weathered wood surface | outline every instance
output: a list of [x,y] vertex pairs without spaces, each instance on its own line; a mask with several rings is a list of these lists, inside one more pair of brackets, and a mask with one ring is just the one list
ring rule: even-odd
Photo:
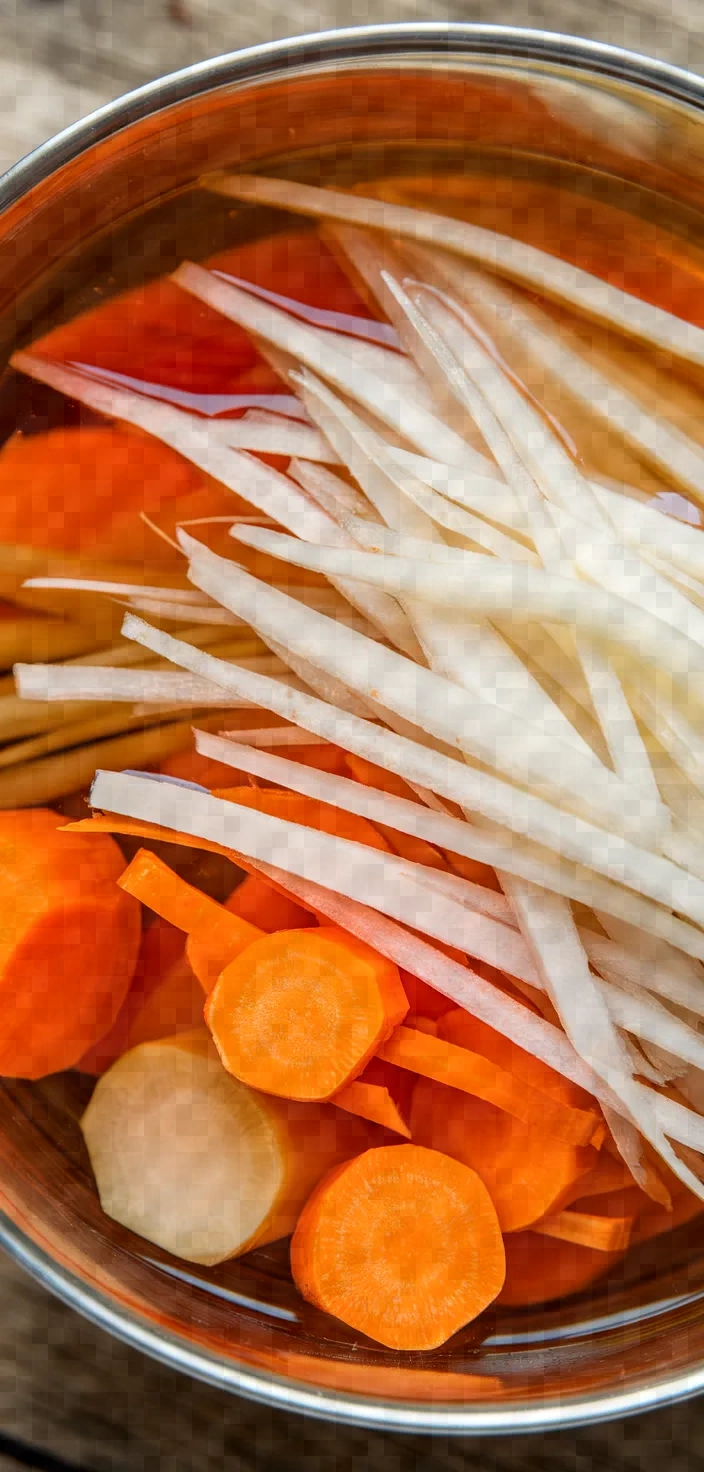
[[[704,1466],[704,1401],[676,1407],[618,1424],[536,1438],[454,1440],[385,1435],[334,1427],[252,1406],[177,1376],[109,1338],[52,1298],[0,1254],[0,1472],[26,1466],[60,1472],[68,1466],[92,1472],[294,1472],[585,1472],[692,1472]],[[704,35],[701,0],[571,0],[473,0],[471,7],[459,0],[383,0],[358,10],[337,0],[262,0],[243,6],[235,0],[0,0],[0,168],[9,166],[32,147],[94,107],[156,75],[219,52],[281,36],[356,22],[444,18],[498,21],[584,34],[704,71]]]

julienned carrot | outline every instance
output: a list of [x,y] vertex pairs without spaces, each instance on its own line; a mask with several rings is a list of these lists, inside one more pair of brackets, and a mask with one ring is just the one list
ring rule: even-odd
[[389,846],[373,824],[366,819],[328,804],[285,789],[263,788],[254,788],[250,786],[240,786],[216,790],[214,795],[284,820],[365,844],[378,850],[389,851]]
[[370,947],[335,926],[280,932],[259,938],[223,971],[209,998],[204,1014],[225,1067],[243,1082],[270,1093],[298,1100],[327,1100],[358,1075],[409,1008],[396,967]]
[[558,1211],[588,1171],[597,1154],[592,1148],[568,1144],[548,1134],[538,1125],[528,1125],[489,1103],[428,1079],[420,1077],[415,1087],[410,1116],[411,1135],[415,1142],[444,1152],[476,1171],[483,1181],[492,1199],[503,1231],[509,1233],[524,1230],[549,1213]]
[[633,1186],[633,1178],[624,1162],[609,1151],[606,1147],[600,1150],[590,1171],[575,1183],[574,1192],[563,1204],[568,1205],[580,1198],[587,1197],[591,1199],[605,1196],[617,1191],[622,1191]]
[[334,1096],[333,1101],[337,1107],[360,1117],[374,1122],[403,1136],[407,1139],[411,1139],[411,1133],[388,1089],[384,1085],[369,1083],[358,1079],[346,1085]]
[[141,848],[118,880],[122,888],[174,925],[187,932],[189,938],[186,949],[188,961],[204,989],[209,992],[223,968],[261,935],[261,931],[178,876],[154,854]]
[[[402,1025],[378,1050],[380,1056],[387,1061],[482,1099],[527,1124],[533,1125],[569,1145],[585,1146],[591,1143],[600,1123],[594,1112],[558,1102],[548,1094],[521,1080],[483,1055],[420,1031]],[[444,1019],[437,1025],[442,1033]]]
[[[447,1041],[476,1052],[513,1076],[519,1092],[525,1089],[534,1089],[552,1098],[555,1103],[564,1107],[569,1111],[586,1112],[594,1118],[594,1100],[588,1093],[472,1015],[461,1007],[446,1013],[439,1021],[439,1036]],[[607,1134],[599,1113],[594,1122],[594,1135],[590,1142],[599,1147]]]
[[[128,1038],[131,1025],[151,996],[171,970],[183,961],[185,953],[185,937],[183,932],[157,916],[154,921],[143,931],[139,953],[129,990],[110,1030],[80,1058],[75,1066],[79,1071],[95,1076],[102,1074],[128,1049]],[[200,991],[201,1012],[204,1005]]]
[[505,1256],[498,1221],[488,1193],[476,1173],[439,1152],[408,1144],[376,1148],[337,1168],[321,1181],[301,1214],[291,1245],[291,1264],[295,1282],[305,1298],[376,1341],[396,1350],[434,1350],[495,1300],[505,1278]]
[[526,1307],[561,1299],[582,1291],[605,1274],[621,1257],[620,1253],[611,1254],[554,1238],[548,1238],[533,1231],[526,1231],[506,1236],[504,1240],[506,1259],[506,1280],[497,1300],[497,1306]]
[[0,814],[0,884],[3,900],[0,940],[0,1074],[12,1077],[37,1078],[70,1067],[111,1027],[128,989],[136,965],[141,935],[140,907],[115,885],[125,861],[112,839],[97,835],[87,844],[63,831],[63,818],[45,808],[28,811],[7,811]]
[[617,1253],[625,1251],[630,1241],[634,1223],[634,1217],[613,1217],[582,1212],[575,1209],[566,1209],[543,1219],[532,1228],[534,1232],[553,1239],[557,1239],[602,1252]]
[[104,1211],[128,1228],[180,1257],[210,1265],[291,1233],[310,1191],[329,1167],[363,1150],[379,1136],[373,1127],[330,1106],[304,1105],[273,1099],[248,1089],[223,1069],[205,1028],[142,1045],[129,1051],[100,1079],[81,1122]]
[[278,930],[307,928],[315,923],[315,918],[292,899],[283,894],[258,875],[247,875],[225,902],[225,908],[266,934]]
[[402,970],[401,977],[408,1000],[411,1011],[415,1014],[433,1019],[437,1019],[447,1012],[455,1009],[453,1001],[422,980]]

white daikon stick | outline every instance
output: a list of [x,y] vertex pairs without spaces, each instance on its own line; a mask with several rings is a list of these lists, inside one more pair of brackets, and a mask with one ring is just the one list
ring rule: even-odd
[[[300,726],[402,776],[406,780],[474,810],[500,826],[489,838],[462,821],[453,831],[449,847],[485,863],[522,874],[536,882],[547,877],[552,887],[593,907],[604,909],[669,941],[690,955],[704,958],[704,934],[637,893],[632,893],[591,870],[570,863],[560,852],[568,843],[569,820],[529,793],[511,787],[487,773],[475,771],[429,747],[330,706],[303,692],[295,692],[278,681],[227,663],[128,614],[122,632],[145,647],[200,676],[208,679]],[[545,828],[557,852],[523,841],[515,835]],[[430,841],[444,842],[439,833]]]
[[551,299],[563,301],[585,315],[601,321],[627,335],[696,363],[704,363],[704,330],[535,247],[468,222],[382,201],[263,176],[218,174],[205,177],[202,183],[234,198],[255,200],[321,218],[334,219],[416,240],[477,260],[493,271],[534,288]]

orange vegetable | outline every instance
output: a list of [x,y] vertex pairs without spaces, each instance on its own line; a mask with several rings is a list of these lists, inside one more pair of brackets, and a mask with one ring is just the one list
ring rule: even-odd
[[[80,1058],[75,1066],[79,1071],[96,1076],[101,1074],[127,1050],[130,1027],[155,989],[159,987],[165,977],[183,961],[185,949],[184,933],[158,916],[143,932],[139,954],[129,990],[110,1030]],[[201,989],[200,993],[201,1011],[203,1006]]]
[[417,1143],[442,1151],[476,1171],[483,1181],[493,1201],[503,1233],[524,1230],[549,1213],[559,1211],[597,1156],[593,1149],[567,1143],[548,1134],[538,1125],[526,1124],[490,1103],[423,1077],[416,1082],[410,1114],[411,1136]]
[[155,539],[139,519],[140,510],[157,511],[165,501],[194,492],[208,484],[207,478],[174,450],[136,429],[120,426],[103,425],[52,429],[45,433],[30,436],[14,435],[0,451],[0,541],[107,556],[135,561],[151,556]]
[[428,1018],[437,1019],[449,1011],[455,1010],[456,1004],[452,999],[445,996],[423,980],[414,976],[409,972],[401,970],[401,979],[413,1013]]
[[616,1253],[625,1251],[630,1242],[633,1225],[633,1217],[598,1215],[569,1208],[547,1217],[533,1226],[533,1231],[547,1237],[564,1241],[602,1252]]
[[258,875],[254,874],[246,877],[225,902],[225,908],[265,933],[270,933],[277,930],[305,928],[315,924],[315,919],[309,912]]
[[118,880],[122,888],[174,925],[188,933],[187,956],[192,969],[205,990],[210,991],[220,973],[228,963],[262,934],[259,930],[179,877],[154,854],[141,848]]
[[[593,1097],[498,1032],[460,1007],[442,1016],[439,1023],[439,1036],[450,1042],[481,1054],[488,1060],[512,1075],[518,1087],[516,1093],[531,1088],[549,1096],[568,1111],[586,1112],[593,1116],[596,1106]],[[594,1135],[590,1142],[598,1147],[603,1141],[606,1133],[599,1113],[594,1120]]]
[[185,954],[164,972],[157,985],[152,990],[128,1025],[127,1043],[128,1050],[141,1044],[191,1030],[203,1022],[204,995],[202,987]]
[[507,1236],[504,1241],[506,1255],[506,1281],[497,1301],[498,1306],[517,1307],[536,1305],[560,1299],[582,1291],[604,1275],[608,1269],[620,1260],[622,1253],[610,1253],[543,1236],[533,1231],[526,1231]]
[[226,1068],[244,1082],[273,1094],[296,1099],[326,1100],[355,1078],[409,1008],[396,966],[370,947],[334,926],[303,930],[280,931],[256,941],[223,971],[206,1004],[206,1019]]
[[389,851],[389,846],[373,824],[364,818],[315,799],[284,789],[269,789],[239,786],[216,790],[214,795],[241,805],[272,816],[367,845],[378,850]]
[[211,1265],[291,1233],[310,1191],[331,1166],[364,1149],[379,1136],[373,1127],[330,1106],[293,1103],[254,1092],[225,1072],[204,1026],[195,1031],[141,1045],[127,1052],[99,1081],[81,1123],[104,1211],[132,1231],[185,1259]]
[[444,1343],[495,1299],[503,1284],[505,1272],[504,1248],[495,1211],[485,1188],[476,1173],[439,1152],[408,1144],[375,1148],[330,1172],[319,1184],[302,1212],[291,1243],[291,1264],[295,1282],[305,1298],[376,1341],[397,1350],[431,1350]]
[[337,1107],[365,1119],[372,1121],[409,1139],[411,1138],[411,1133],[387,1087],[358,1079],[346,1085],[332,1098]]
[[[594,1112],[559,1103],[549,1095],[521,1080],[482,1055],[448,1042],[441,1036],[436,1037],[408,1027],[399,1027],[393,1035],[378,1048],[379,1056],[387,1061],[477,1097],[571,1145],[584,1146],[591,1142],[598,1122]],[[438,1023],[438,1031],[442,1033],[444,1018]]]
[[115,886],[124,862],[118,846],[109,838],[97,835],[87,842],[63,832],[63,818],[45,808],[0,813],[0,882],[3,898],[0,932],[0,1074],[34,1079],[70,1067],[111,1027],[128,989],[136,965],[141,935],[140,907]]

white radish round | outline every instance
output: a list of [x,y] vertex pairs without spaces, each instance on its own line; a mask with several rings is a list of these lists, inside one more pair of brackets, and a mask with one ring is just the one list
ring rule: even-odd
[[225,1071],[205,1029],[198,1030],[139,1046],[124,1055],[100,1078],[81,1123],[103,1210],[109,1216],[175,1256],[210,1266],[291,1233],[313,1186],[332,1166],[370,1145],[370,1127],[330,1106],[304,1105],[255,1092]]

